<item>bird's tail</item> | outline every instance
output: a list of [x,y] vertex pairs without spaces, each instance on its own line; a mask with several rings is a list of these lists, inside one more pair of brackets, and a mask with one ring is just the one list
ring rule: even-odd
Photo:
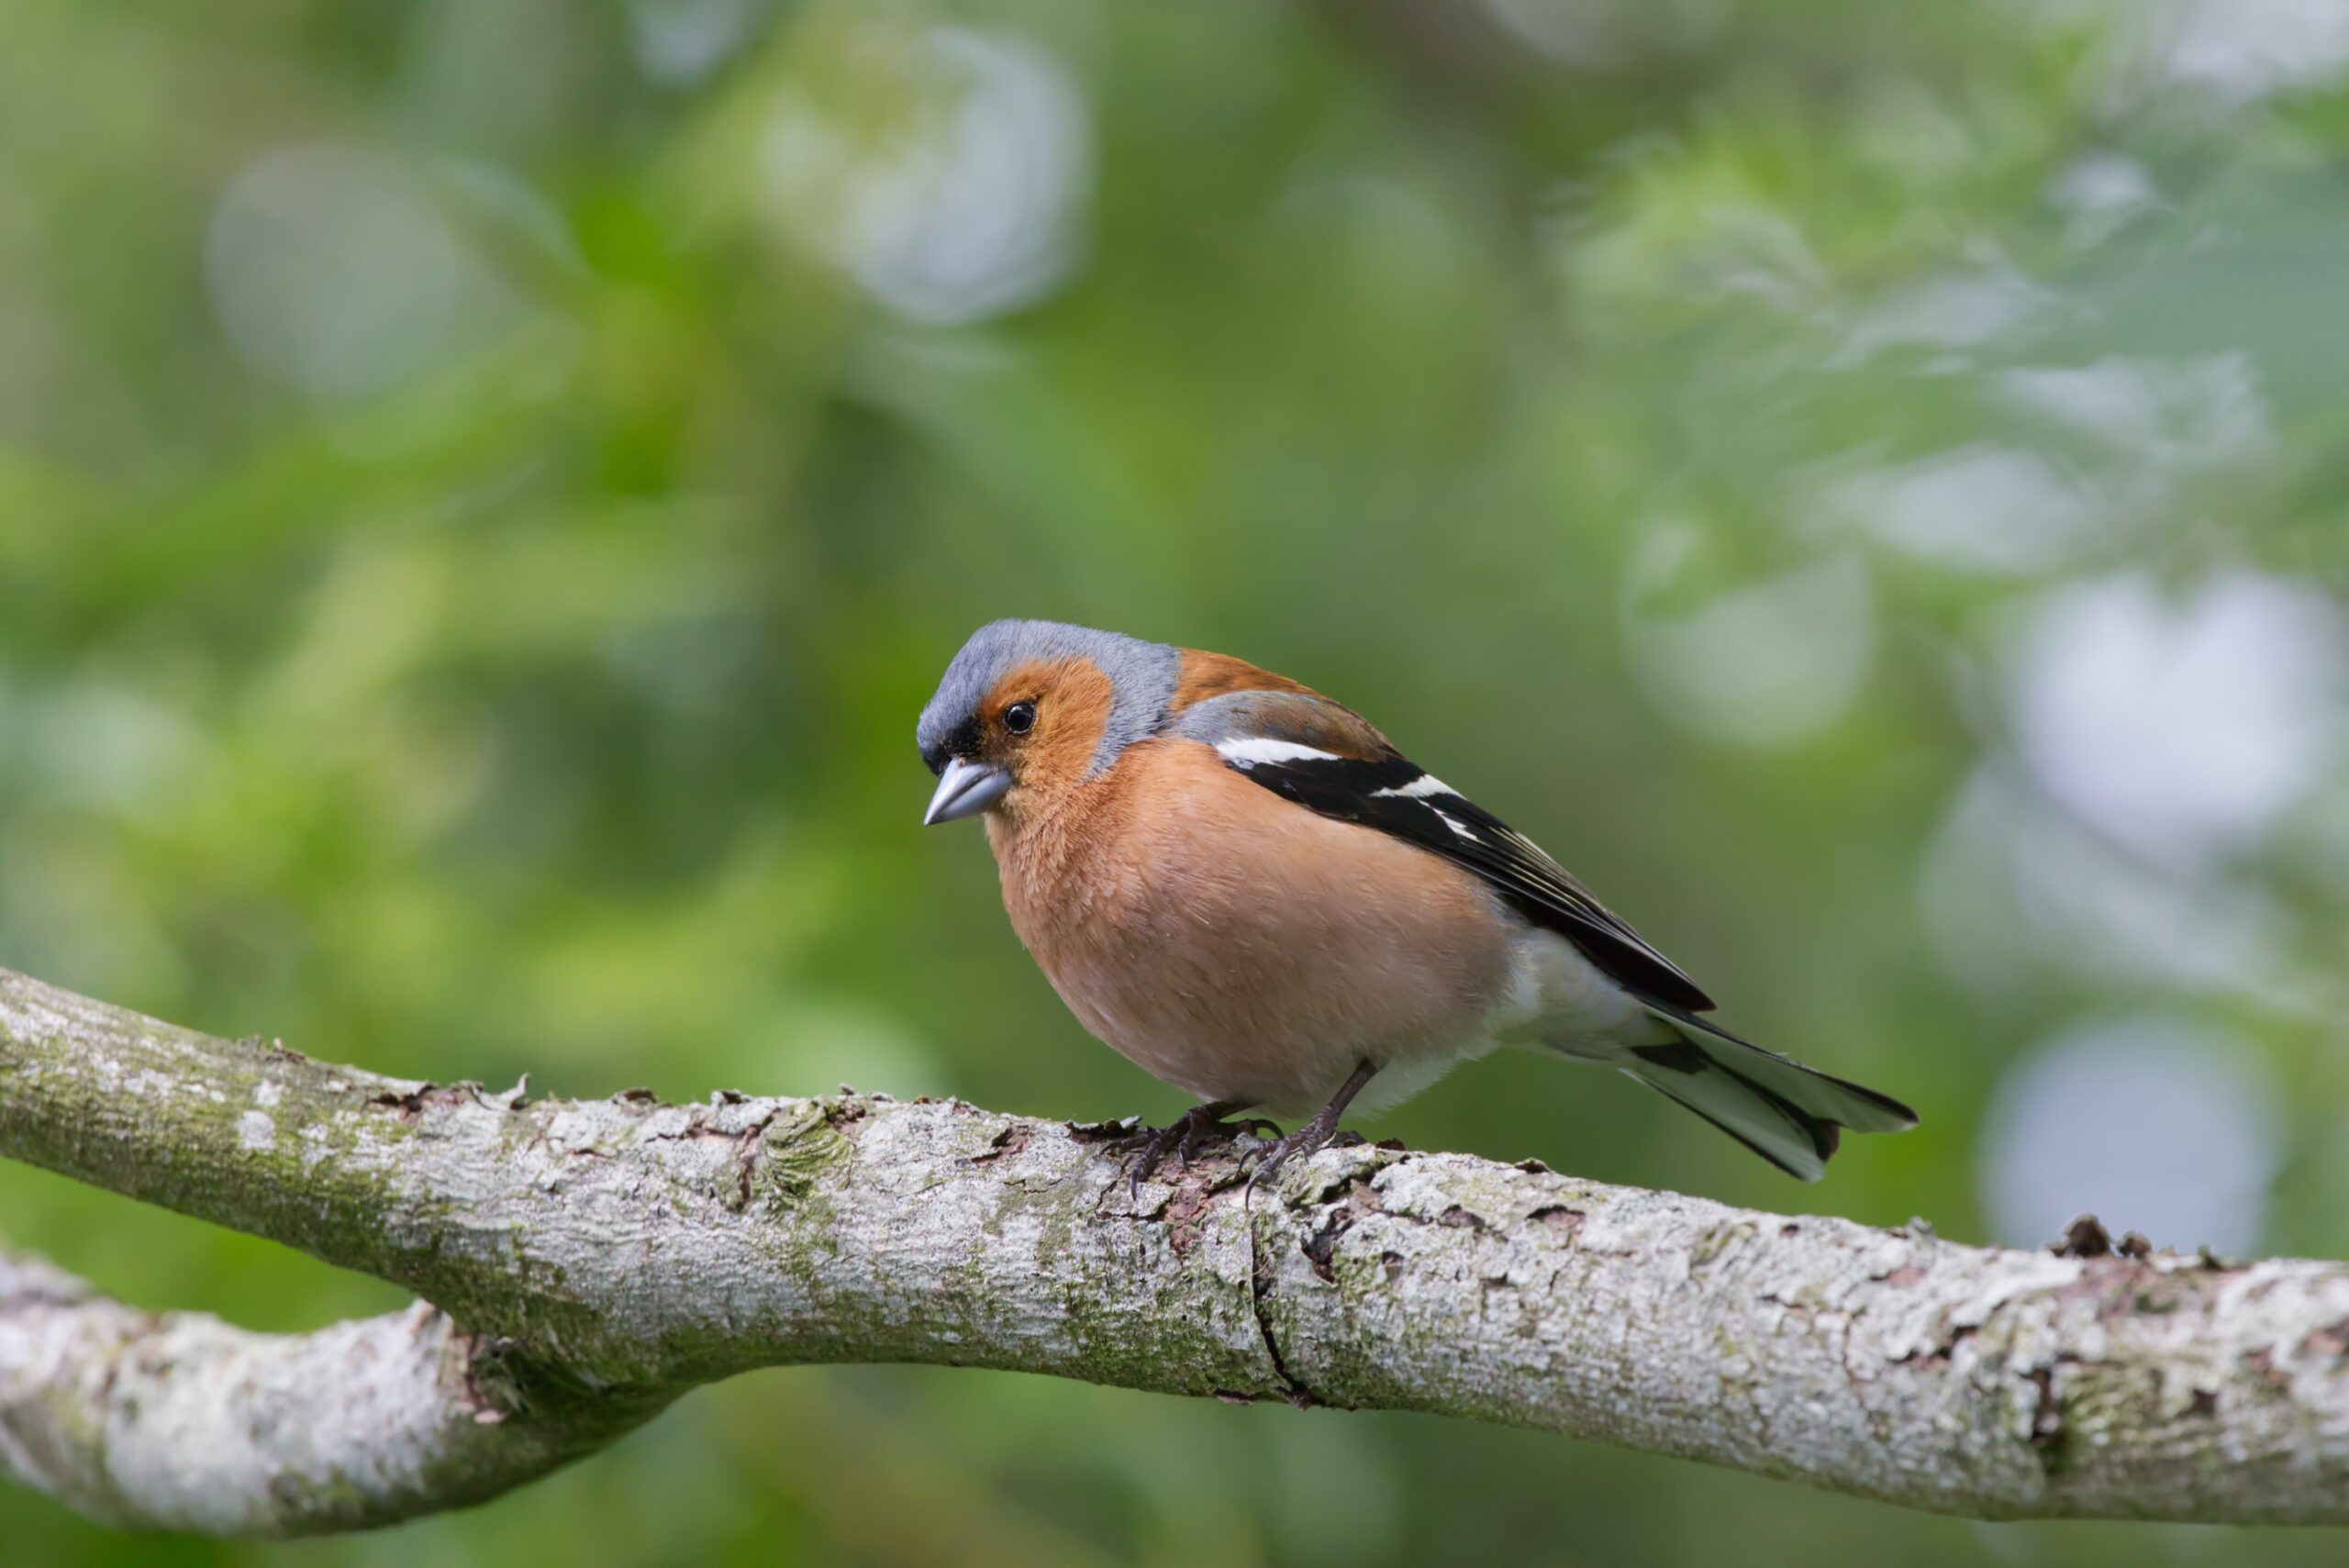
[[1628,1048],[1631,1060],[1617,1062],[1625,1073],[1697,1113],[1781,1169],[1807,1182],[1820,1179],[1844,1128],[1858,1132],[1899,1131],[1916,1125],[1916,1114],[1898,1101],[1747,1042],[1703,1020],[1675,1011],[1651,1008],[1668,1039]]

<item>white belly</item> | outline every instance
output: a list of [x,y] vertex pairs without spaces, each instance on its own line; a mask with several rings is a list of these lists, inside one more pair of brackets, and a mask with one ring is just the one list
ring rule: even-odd
[[1645,1006],[1609,976],[1564,937],[1550,929],[1526,925],[1512,945],[1510,983],[1488,1026],[1497,1043],[1541,1047],[1599,1062],[1620,1061],[1627,1046],[1661,1038],[1664,1032]]

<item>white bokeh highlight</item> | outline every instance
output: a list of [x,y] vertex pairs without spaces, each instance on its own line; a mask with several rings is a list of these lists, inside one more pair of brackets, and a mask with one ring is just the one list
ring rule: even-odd
[[[1798,510],[1849,535],[1865,537],[1935,566],[1992,576],[2041,576],[2141,539],[2174,505],[2185,483],[2199,475],[2256,462],[2274,450],[2271,423],[2249,361],[2231,353],[2185,361],[2110,357],[2087,364],[2010,367],[1984,380],[1993,403],[2018,417],[2030,433],[2016,440],[1981,440],[1901,462],[1821,475]],[[1954,318],[1948,345],[1959,330],[1989,329],[1987,314],[1972,328]]]
[[2132,573],[2076,584],[2051,593],[2027,622],[2012,658],[2007,706],[2018,752],[2032,781],[2053,800],[2148,862],[2188,870],[2250,850],[2325,775],[2340,753],[2343,636],[2336,608],[2317,589],[2288,580],[2243,573],[2210,582],[2188,597],[2174,600],[2147,577]]
[[2083,154],[2063,168],[2049,181],[2044,196],[2065,217],[2065,240],[2081,249],[2096,246],[2141,218],[2165,209],[2166,205],[2150,171],[2136,159],[2113,150],[2098,150]]
[[1819,516],[1935,565],[1993,575],[2032,574],[2061,565],[2095,545],[2105,530],[2105,513],[2096,492],[2029,449],[1980,441],[1909,462],[1858,473],[1831,486],[1818,503]]
[[2131,0],[2123,12],[2138,29],[2138,42],[2163,84],[2197,91],[2225,106],[2241,106],[2281,92],[2324,83],[2349,71],[2349,6],[2336,0]]
[[2029,418],[2085,439],[2089,450],[2112,463],[2104,479],[2115,508],[2150,507],[2168,485],[2191,474],[2249,462],[2269,454],[2275,440],[2252,361],[2238,352],[2186,360],[2108,357],[2086,365],[2024,367],[2006,371],[1997,380],[2001,400]]
[[1995,263],[1926,278],[1876,298],[1840,325],[1840,339],[1826,363],[1836,368],[1851,367],[1888,350],[1940,350],[1953,356],[1951,365],[1968,362],[1958,351],[1977,350],[2026,329],[2056,306],[2056,296],[2008,264]]
[[262,375],[321,400],[349,399],[379,391],[428,367],[451,346],[468,295],[488,285],[477,263],[414,177],[395,159],[362,147],[309,143],[273,150],[255,160],[234,177],[214,207],[205,238],[204,272],[206,293],[224,335],[239,357]]
[[1973,992],[1995,995],[2045,983],[2152,986],[2257,998],[2270,1007],[2316,1007],[2304,981],[2286,969],[2284,956],[2293,948],[2288,916],[2260,886],[2212,872],[2190,875],[2141,860],[2050,803],[2002,759],[1980,764],[1957,794],[1926,847],[1919,881],[1920,911],[1927,940],[1943,971]]
[[1977,1145],[1977,1189],[1996,1240],[2013,1246],[2044,1245],[2081,1213],[2095,1213],[2115,1235],[2133,1229],[2157,1245],[2243,1254],[2258,1246],[2270,1184],[2284,1158],[2282,1096],[2264,1057],[2251,1042],[2223,1029],[2164,1014],[2149,1013],[2082,1025],[2043,1043],[2015,1062],[1998,1080]]
[[1055,289],[1073,270],[1092,185],[1094,159],[1088,107],[1072,74],[1042,49],[1022,38],[961,28],[940,28],[874,47],[860,63],[909,101],[904,112],[881,124],[854,123],[798,90],[786,90],[771,112],[761,142],[762,167],[775,215],[786,229],[851,274],[874,299],[909,319],[941,325],[976,322],[1032,303]]

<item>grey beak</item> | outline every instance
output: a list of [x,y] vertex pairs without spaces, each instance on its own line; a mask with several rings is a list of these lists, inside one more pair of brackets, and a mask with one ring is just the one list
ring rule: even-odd
[[1010,789],[1012,779],[1003,768],[956,758],[949,760],[922,819],[925,827],[976,815],[999,800]]

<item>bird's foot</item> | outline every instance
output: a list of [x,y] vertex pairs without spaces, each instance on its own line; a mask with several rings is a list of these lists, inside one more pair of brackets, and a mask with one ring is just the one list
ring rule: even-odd
[[1366,1058],[1359,1062],[1354,1070],[1326,1104],[1295,1132],[1274,1141],[1254,1168],[1243,1194],[1243,1204],[1252,1199],[1253,1190],[1267,1178],[1275,1174],[1293,1158],[1308,1157],[1330,1144],[1337,1137],[1339,1120],[1363,1087],[1377,1071],[1376,1063]]
[[1257,1185],[1274,1176],[1292,1159],[1308,1158],[1330,1144],[1338,1135],[1339,1106],[1326,1106],[1295,1131],[1274,1140],[1262,1155],[1250,1176],[1246,1190],[1251,1195]]
[[1226,1122],[1224,1117],[1242,1106],[1217,1102],[1192,1107],[1163,1129],[1141,1130],[1119,1143],[1117,1152],[1133,1157],[1129,1173],[1130,1196],[1138,1198],[1141,1184],[1150,1179],[1171,1153],[1181,1169],[1186,1169],[1211,1140],[1230,1140],[1244,1133],[1253,1134],[1267,1129],[1275,1139],[1280,1134],[1277,1125],[1258,1117]]

